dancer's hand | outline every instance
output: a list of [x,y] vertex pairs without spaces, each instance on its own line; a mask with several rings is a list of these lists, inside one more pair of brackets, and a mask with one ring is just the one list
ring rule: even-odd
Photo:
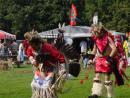
[[89,65],[93,64],[93,60],[89,60],[87,64],[88,65]]
[[106,61],[106,66],[105,64],[106,68],[109,64],[110,66],[110,62]]
[[107,61],[109,64],[113,64],[114,63],[114,59],[112,57],[108,56]]
[[31,56],[29,58],[30,63],[35,66],[37,66],[37,63],[35,59]]
[[93,65],[93,60],[89,60],[87,64],[87,67],[88,69],[91,68],[92,63]]

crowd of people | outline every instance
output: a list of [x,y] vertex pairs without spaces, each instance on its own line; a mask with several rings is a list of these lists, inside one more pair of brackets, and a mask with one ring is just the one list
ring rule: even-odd
[[15,54],[18,49],[18,46],[16,42],[14,41],[16,40],[13,40],[9,41],[7,39],[4,43],[3,40],[0,40],[0,56],[13,55],[17,55]]
[[13,67],[12,64],[13,63],[12,60],[15,59],[16,60],[18,49],[18,43],[17,45],[16,40],[12,39],[11,40],[7,39],[5,40],[0,40],[0,60],[8,61],[8,65],[9,67]]

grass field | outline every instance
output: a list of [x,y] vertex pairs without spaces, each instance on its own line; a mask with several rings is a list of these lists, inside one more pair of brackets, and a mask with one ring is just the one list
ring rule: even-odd
[[[32,80],[33,76],[32,71],[32,69],[30,65],[25,65],[20,68],[17,68],[11,69],[8,71],[0,71],[0,98],[30,98],[31,96],[31,89],[30,84]],[[72,79],[73,80],[68,80],[65,85],[65,89],[63,94],[59,94],[59,98],[87,98],[87,96],[91,94],[92,80],[94,75],[92,70],[89,75],[89,79],[85,81],[81,86],[80,81],[80,80],[84,79],[85,71],[81,71],[81,72],[78,78]],[[115,93],[116,97],[114,98],[130,98],[130,87],[127,85],[125,85],[120,87],[116,86],[115,89]],[[130,72],[130,68],[127,69],[127,73],[129,76]],[[130,82],[126,82],[129,83],[130,85]]]

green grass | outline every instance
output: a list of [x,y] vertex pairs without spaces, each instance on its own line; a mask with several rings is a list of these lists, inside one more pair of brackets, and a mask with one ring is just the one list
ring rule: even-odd
[[[0,98],[30,98],[31,96],[31,89],[30,84],[32,80],[33,76],[32,69],[30,65],[26,66],[25,65],[21,67],[23,68],[17,68],[11,69],[8,71],[0,71]],[[84,79],[85,75],[85,71],[81,71],[80,76],[77,78],[70,80],[67,81],[65,85],[65,90],[63,94],[59,94],[59,98],[87,98],[91,93],[92,81],[94,74],[92,70],[89,75],[89,80],[84,81],[84,82],[81,86],[80,81],[80,80]],[[115,89],[115,93],[116,97],[114,98],[130,98],[130,87],[129,87],[126,85],[120,87],[116,86]],[[129,76],[130,72],[130,68],[127,69],[127,73]],[[126,82],[129,83],[130,85],[130,82]]]

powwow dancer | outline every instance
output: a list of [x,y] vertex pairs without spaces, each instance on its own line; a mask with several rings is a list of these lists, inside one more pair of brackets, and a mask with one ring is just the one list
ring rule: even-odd
[[[88,65],[92,64],[93,63],[94,63],[93,59],[95,58],[95,76],[93,80],[92,95],[87,98],[99,98],[99,96],[102,96],[103,86],[105,87],[107,92],[107,96],[108,98],[112,98],[114,96],[113,87],[113,83],[111,79],[111,75],[112,71],[113,71],[118,81],[117,80],[118,84],[118,85],[122,85],[123,84],[122,76],[121,78],[117,69],[114,57],[116,53],[116,47],[114,43],[110,37],[109,38],[108,33],[105,29],[101,24],[95,24],[97,25],[92,25],[92,37],[95,43],[94,44],[93,51],[92,51],[90,56],[89,57]],[[101,76],[103,73],[105,76],[104,82],[102,81]],[[119,79],[117,78],[118,76],[119,78]],[[120,81],[121,79],[122,81]]]
[[116,58],[117,58],[119,70],[122,75],[123,77],[124,75],[124,79],[125,77],[128,81],[129,79],[125,73],[126,68],[128,64],[127,58],[125,54],[125,52],[123,48],[121,37],[120,35],[114,35],[114,41],[117,48],[118,53],[117,54]]
[[125,52],[125,50],[123,48],[122,42],[123,44],[121,37],[121,35],[115,35],[117,34],[113,35],[110,33],[109,34],[110,38],[111,37],[115,44],[117,49],[117,53],[115,57],[115,58],[117,62],[117,66],[119,71],[121,75],[121,77],[122,75],[124,79],[125,77],[128,81],[129,79],[129,78],[126,74],[125,72],[128,64],[127,58]]
[[[63,55],[54,47],[46,42],[43,42],[39,36],[36,35],[32,37],[29,42],[32,48],[32,50],[30,47],[30,52],[28,49],[28,56],[31,62],[36,68],[36,69],[35,73],[34,78],[31,84],[33,93],[32,98],[57,98],[57,93],[55,89],[59,80],[64,76],[62,75],[66,72],[65,65],[65,60]],[[59,73],[59,76],[55,83],[54,80],[54,78],[56,73]],[[58,72],[55,71],[57,71],[56,69],[58,69],[58,70]],[[59,70],[58,68],[60,68]],[[54,82],[54,84],[52,83]]]

